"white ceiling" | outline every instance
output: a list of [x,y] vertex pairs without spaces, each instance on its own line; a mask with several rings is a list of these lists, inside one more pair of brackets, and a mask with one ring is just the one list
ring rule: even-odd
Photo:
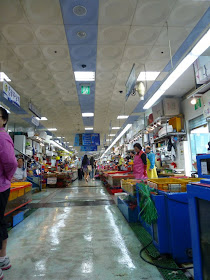
[[[118,122],[117,117],[121,113],[131,114],[139,101],[137,96],[129,98],[125,106],[125,84],[133,64],[136,64],[137,75],[145,66],[147,71],[162,71],[170,59],[166,26],[165,22],[168,21],[169,33],[172,49],[172,54],[174,54],[192,30],[209,6],[209,1],[169,0],[99,0],[99,14],[97,59],[95,105],[95,118],[94,131],[101,133],[101,141],[103,142],[104,134],[108,134],[110,121],[115,126],[122,125],[124,121]],[[75,133],[84,131],[83,123],[69,53],[62,17],[59,0],[0,0],[0,56],[1,68],[12,80],[11,84],[21,96],[21,102],[24,108],[27,109],[27,103],[30,99],[41,111],[43,115],[47,117],[48,121],[42,123],[47,127],[54,127],[58,128],[57,136],[64,136],[73,145],[73,137]],[[166,93],[170,95],[183,94],[194,86],[192,82],[192,71],[191,69],[184,79],[177,82],[175,87]],[[21,117],[11,116],[11,121],[22,123]],[[167,73],[162,73],[159,80],[164,78]],[[118,93],[123,89],[123,94]],[[153,83],[148,83],[149,87]]]

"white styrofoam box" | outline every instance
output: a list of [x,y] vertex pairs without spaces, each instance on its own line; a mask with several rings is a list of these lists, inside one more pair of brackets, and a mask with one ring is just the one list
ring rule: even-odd
[[24,135],[15,135],[14,138],[14,146],[16,150],[17,150],[19,151],[15,151],[16,156],[18,154],[19,154],[20,151],[21,153],[25,154],[26,138],[26,136]]
[[163,135],[167,134],[165,133],[173,132],[173,126],[171,125],[167,125],[167,127],[165,126],[161,129],[159,130],[158,135],[160,137]]
[[163,108],[164,116],[172,116],[180,114],[180,100],[177,98],[164,98],[163,101]]
[[53,156],[53,152],[48,150],[46,152],[47,157],[48,156]]
[[35,131],[29,131],[27,132],[28,136],[29,137],[33,137],[35,133],[33,132]]
[[129,196],[125,193],[115,193],[113,197],[114,200],[117,205],[118,203],[118,197],[124,197]]
[[33,151],[28,149],[26,149],[26,155],[31,156],[33,156]]
[[163,116],[163,105],[161,100],[160,102],[152,107],[153,119],[153,120],[157,120],[156,119]]

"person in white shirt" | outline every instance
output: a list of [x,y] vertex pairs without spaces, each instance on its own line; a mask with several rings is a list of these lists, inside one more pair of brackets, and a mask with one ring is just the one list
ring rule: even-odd
[[18,158],[17,163],[18,161],[18,166],[12,180],[12,182],[25,182],[27,177],[27,172],[25,167],[24,169],[24,159],[22,158]]
[[81,180],[82,180],[82,163],[81,158],[78,158],[77,164],[78,174],[78,179]]

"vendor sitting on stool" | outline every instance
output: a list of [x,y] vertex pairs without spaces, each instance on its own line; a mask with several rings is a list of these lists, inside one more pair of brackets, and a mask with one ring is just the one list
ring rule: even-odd
[[18,158],[17,163],[18,161],[18,166],[14,175],[12,179],[12,182],[25,182],[27,177],[27,172],[25,167],[24,169],[24,159],[22,158]]
[[147,155],[147,174],[149,179],[151,179],[158,178],[156,169],[155,164],[155,154],[151,151],[151,147],[149,146],[147,146],[145,150],[145,151]]

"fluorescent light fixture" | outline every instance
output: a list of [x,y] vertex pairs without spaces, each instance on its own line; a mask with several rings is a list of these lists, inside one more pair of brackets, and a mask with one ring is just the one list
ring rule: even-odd
[[5,106],[1,104],[0,103],[0,107],[1,107],[6,110],[9,115],[11,113],[9,109]]
[[191,54],[196,56],[200,56],[210,45],[210,28],[207,33],[203,36],[193,49],[192,48]]
[[0,72],[0,82],[3,82],[4,80],[8,82],[11,82],[11,80],[4,72]]
[[77,72],[74,72],[76,82],[77,81],[95,81],[95,72],[81,71],[76,71]]
[[51,131],[57,131],[57,128],[49,128],[46,130]]
[[56,137],[59,139],[61,139],[61,137]]
[[13,131],[9,129],[8,132],[12,132]]
[[74,146],[69,146],[71,148]]
[[130,116],[123,115],[121,115],[116,118],[118,119],[126,119]]
[[49,120],[45,117],[41,117],[41,119],[38,117],[36,117],[37,120],[42,121],[46,121]]
[[109,134],[108,136],[112,137],[116,135],[117,134]]
[[114,140],[112,143],[106,150],[101,157],[102,158],[104,157],[106,153],[110,150],[121,137],[132,127],[132,124],[127,124],[127,125],[121,132]]
[[107,143],[108,142],[112,141],[112,139],[106,139]]
[[190,53],[185,57],[177,67],[169,76],[161,86],[160,89],[164,90],[165,91],[182,75],[193,63],[197,58],[197,56],[195,56]]
[[82,117],[93,117],[94,115],[94,113],[82,113]]
[[164,93],[188,68],[192,65],[195,61],[205,50],[209,48],[210,44],[210,28],[206,33],[199,41],[189,53],[180,63],[170,75],[166,79],[160,87],[155,93],[152,97],[152,98],[148,100],[146,104],[144,105],[143,109],[149,109]]
[[68,144],[71,142],[66,142]]
[[93,130],[93,127],[86,127],[85,130]]
[[52,140],[50,140],[50,142],[52,145],[57,147],[63,150],[64,152],[65,150],[68,154],[70,152],[68,150],[64,148],[60,145],[54,141]]
[[113,130],[119,130],[121,128],[119,127],[112,127]]
[[152,81],[156,80],[156,79],[160,73],[161,72],[140,72],[139,77],[138,75],[137,81]]
[[144,105],[143,109],[145,109],[145,110],[150,108],[164,93],[166,91],[159,89],[148,102]]

